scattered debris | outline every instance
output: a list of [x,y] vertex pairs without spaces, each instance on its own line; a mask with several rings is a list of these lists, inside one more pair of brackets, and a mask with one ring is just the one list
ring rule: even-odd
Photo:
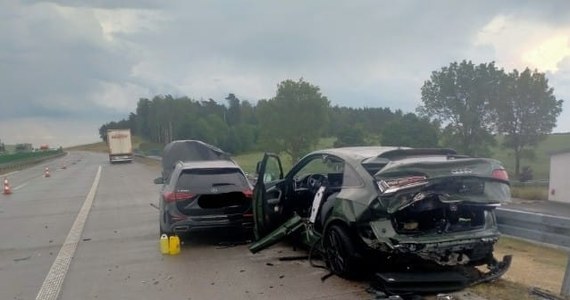
[[89,241],[92,239],[90,238],[85,238],[81,241]]
[[280,256],[279,261],[286,261],[301,260],[305,260],[309,259],[309,257],[308,255],[304,255],[302,256],[297,256],[281,257]]
[[32,257],[31,255],[26,257],[13,259],[13,261],[17,262],[22,261],[28,260]]
[[274,264],[269,262],[268,263],[267,261],[266,266],[274,266]]
[[565,298],[555,295],[550,292],[546,290],[541,289],[536,287],[534,287],[530,289],[529,293],[530,295],[538,297],[541,300],[565,300]]
[[215,248],[217,249],[224,249],[238,246],[242,245],[246,245],[251,243],[253,241],[249,240],[245,240],[241,241],[230,241],[232,242],[226,241],[218,243],[218,247]]
[[150,203],[150,206],[157,209],[157,210],[161,210],[160,209],[156,204],[152,203]]

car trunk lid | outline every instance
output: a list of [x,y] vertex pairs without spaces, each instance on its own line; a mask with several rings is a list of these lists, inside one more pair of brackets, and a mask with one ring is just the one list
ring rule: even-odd
[[404,209],[412,204],[436,197],[443,203],[499,204],[510,199],[510,191],[508,179],[506,172],[499,162],[491,159],[475,158],[458,158],[451,156],[434,155],[425,157],[413,157],[389,162],[379,171],[374,176],[378,187],[380,204],[384,207],[389,214],[393,214]]

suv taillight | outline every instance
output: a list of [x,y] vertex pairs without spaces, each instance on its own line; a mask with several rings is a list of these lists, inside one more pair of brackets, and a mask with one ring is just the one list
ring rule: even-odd
[[504,169],[495,169],[494,171],[493,169],[492,176],[493,178],[505,181],[509,181],[509,177],[507,171]]
[[165,192],[163,195],[165,201],[168,202],[173,202],[177,201],[186,200],[193,198],[195,195],[191,193],[187,192]]
[[248,190],[244,190],[243,193],[246,198],[252,198],[253,196],[253,191],[250,189],[246,189]]

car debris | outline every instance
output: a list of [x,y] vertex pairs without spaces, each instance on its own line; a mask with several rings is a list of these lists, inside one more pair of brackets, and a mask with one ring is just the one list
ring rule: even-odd
[[[284,176],[279,156],[267,152],[257,168],[258,179],[253,192],[254,231],[256,240],[249,248],[252,253],[256,253],[288,237],[300,242],[309,248],[309,262],[314,252],[322,257],[328,269],[343,278],[356,278],[367,272],[374,274],[374,279],[382,289],[394,292],[421,291],[442,292],[459,290],[467,286],[497,279],[507,271],[511,262],[511,256],[505,256],[501,262],[493,257],[493,247],[500,237],[495,216],[495,208],[510,200],[510,185],[507,173],[499,161],[460,155],[451,149],[418,149],[399,147],[349,147],[315,151],[304,157]],[[480,272],[476,267],[486,265],[489,272]]]

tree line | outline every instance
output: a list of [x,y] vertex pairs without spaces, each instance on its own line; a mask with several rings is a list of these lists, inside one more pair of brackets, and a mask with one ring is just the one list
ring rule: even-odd
[[515,158],[515,171],[518,176],[521,158],[530,156],[535,145],[555,128],[557,118],[561,111],[562,101],[555,98],[553,88],[549,87],[545,74],[527,69],[522,72],[515,70],[508,73],[491,63],[475,64],[466,60],[435,70],[421,88],[421,104],[414,113],[377,107],[354,108],[332,105],[319,87],[304,80],[286,80],[278,84],[275,96],[270,99],[260,99],[256,103],[239,99],[232,92],[222,101],[195,99],[165,95],[139,99],[136,110],[125,119],[104,124],[99,129],[100,136],[104,141],[107,128],[130,128],[133,133],[151,141],[162,144],[181,139],[198,139],[217,146],[233,154],[262,150],[287,153],[294,162],[315,147],[322,137],[336,137],[334,146],[383,145],[417,147],[452,147],[465,154],[477,156],[490,156],[490,147],[496,143],[495,135],[504,135],[502,146],[512,150]]

